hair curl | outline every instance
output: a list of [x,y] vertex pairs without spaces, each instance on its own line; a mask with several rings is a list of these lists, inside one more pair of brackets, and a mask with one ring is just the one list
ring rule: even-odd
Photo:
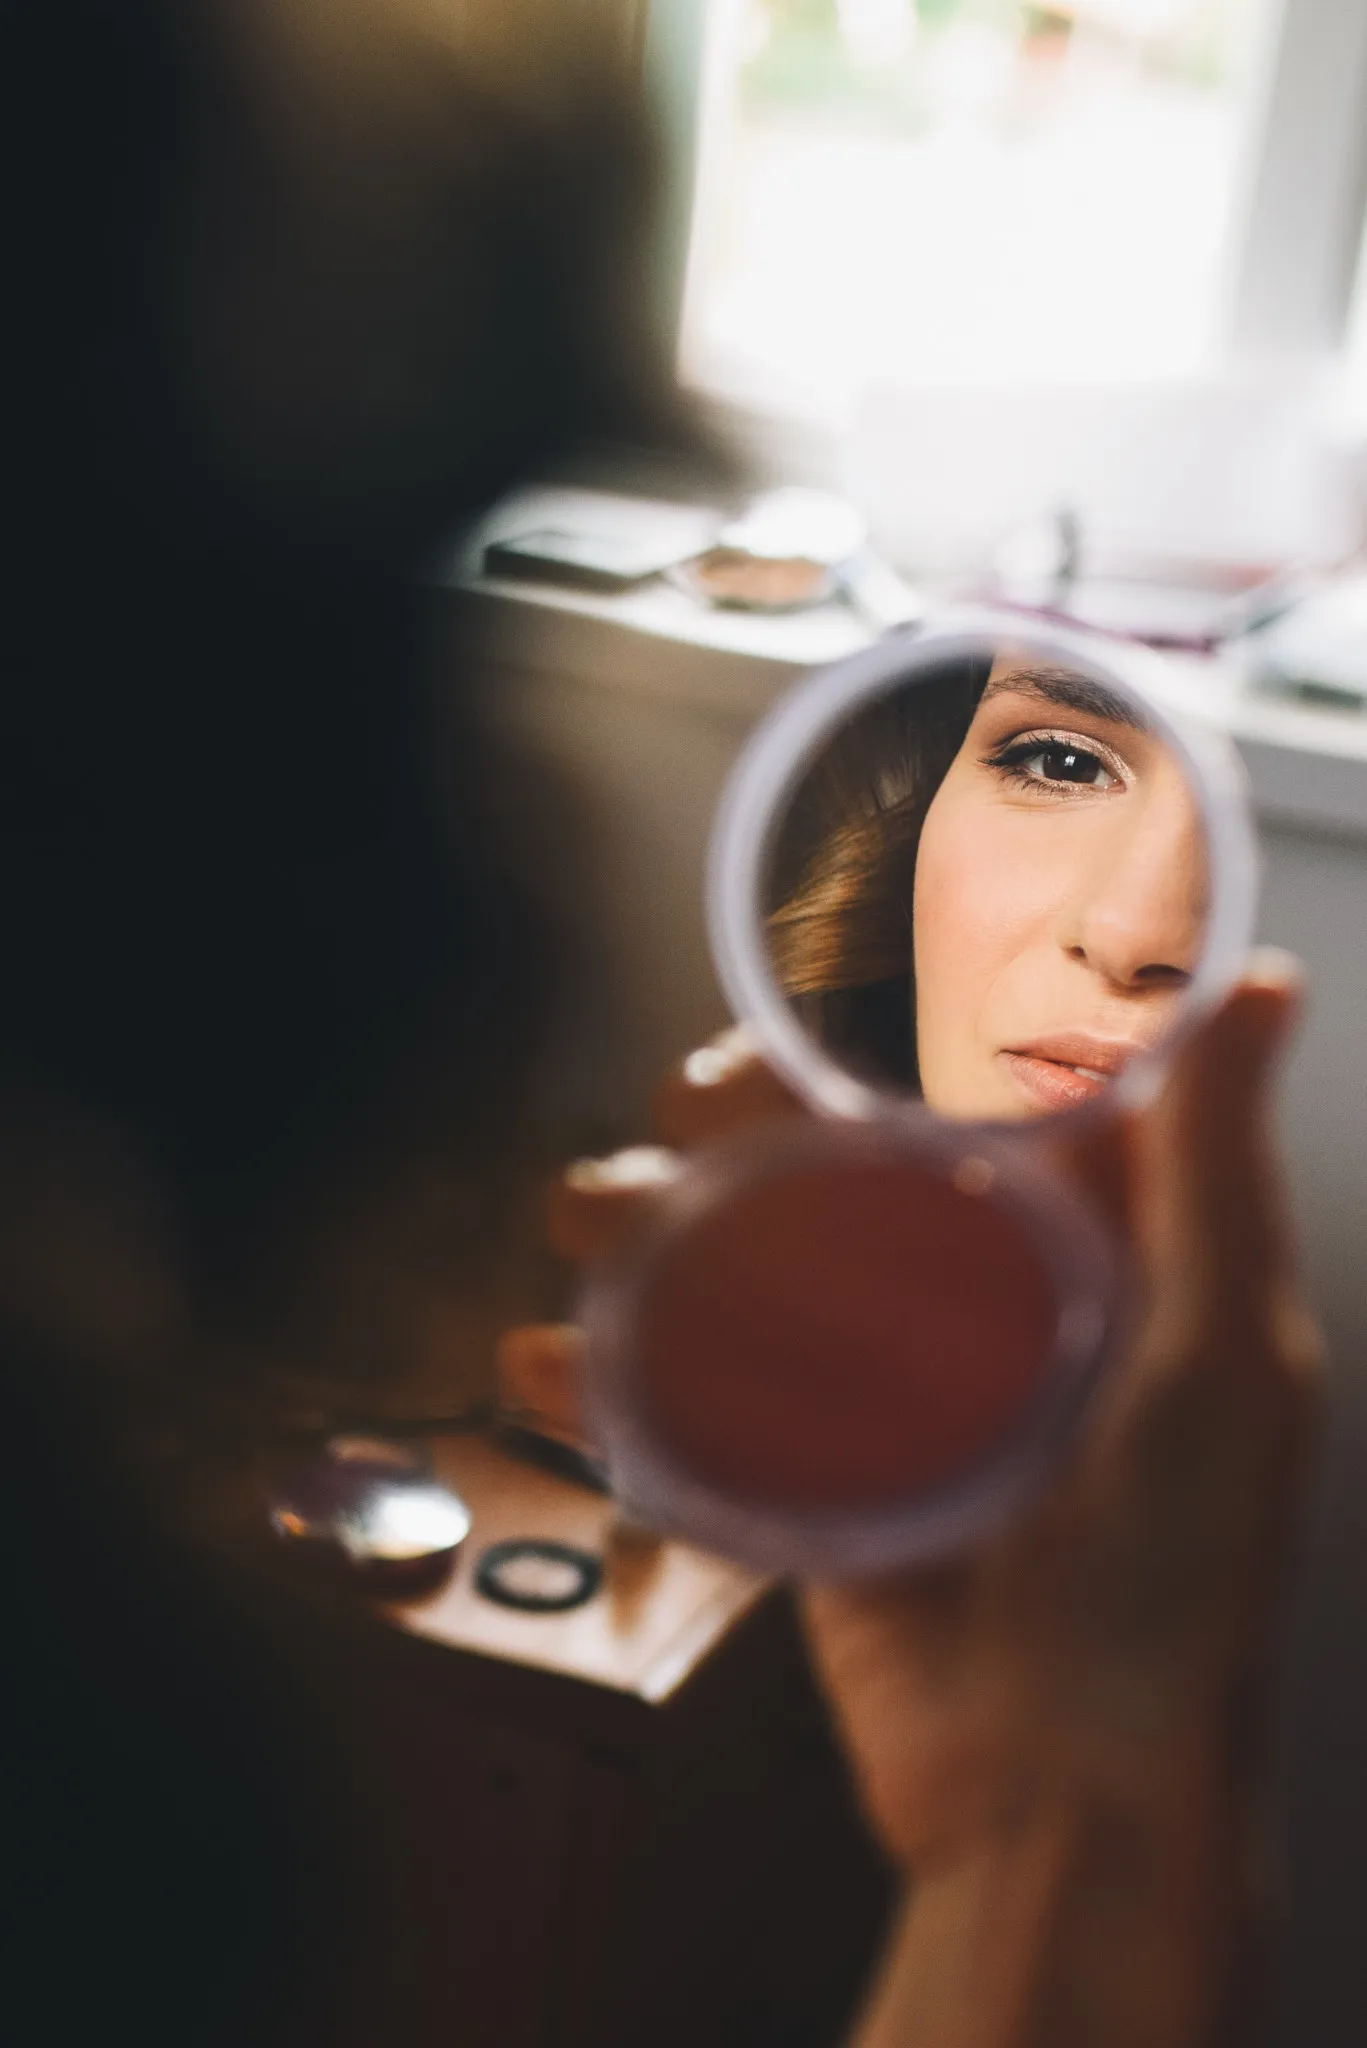
[[919,679],[896,686],[859,713],[825,747],[798,786],[777,838],[765,910],[776,975],[795,1010],[818,1041],[842,1063],[865,1078],[913,1089],[917,1087],[912,900],[919,838],[930,804],[964,739],[989,676],[990,660],[948,662]]

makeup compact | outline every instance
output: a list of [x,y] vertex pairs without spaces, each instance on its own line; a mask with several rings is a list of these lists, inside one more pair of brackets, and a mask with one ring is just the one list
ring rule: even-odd
[[591,1274],[584,1302],[590,1418],[616,1493],[634,1519],[772,1570],[828,1577],[874,1572],[953,1551],[992,1530],[1045,1480],[1125,1333],[1127,1253],[1086,1198],[1059,1143],[1149,1098],[1179,1037],[1233,982],[1250,942],[1257,884],[1254,842],[1237,759],[1224,737],[1191,716],[1164,658],[1128,644],[975,609],[890,638],[794,687],[753,734],[722,797],[711,844],[707,912],[716,966],[735,1013],[811,1116],[778,1118],[691,1153],[628,1254]]

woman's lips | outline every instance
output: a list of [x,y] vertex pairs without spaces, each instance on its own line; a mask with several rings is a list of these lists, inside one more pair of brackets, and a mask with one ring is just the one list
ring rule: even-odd
[[1058,1034],[1000,1053],[1014,1082],[1033,1107],[1051,1110],[1075,1108],[1095,1099],[1143,1048],[1134,1042],[1095,1039],[1082,1034]]

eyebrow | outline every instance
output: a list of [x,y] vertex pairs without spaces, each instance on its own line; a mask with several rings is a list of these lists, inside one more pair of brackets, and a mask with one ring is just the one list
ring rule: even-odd
[[1070,710],[1137,731],[1148,732],[1152,728],[1132,700],[1077,671],[1058,668],[1013,665],[1000,676],[989,681],[980,701],[983,705],[996,696],[1009,693],[1033,697],[1054,707]]

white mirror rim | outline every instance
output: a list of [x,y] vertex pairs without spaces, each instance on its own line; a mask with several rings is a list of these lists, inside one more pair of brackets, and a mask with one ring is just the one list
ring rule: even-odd
[[[1228,739],[1177,702],[1173,672],[1164,658],[1136,645],[1037,623],[1005,610],[965,608],[947,612],[931,625],[890,636],[843,662],[804,678],[781,699],[752,735],[732,772],[716,815],[708,857],[707,912],[713,956],[723,988],[736,1016],[753,1029],[765,1056],[813,1108],[862,1121],[892,1113],[916,1121],[941,1121],[915,1097],[856,1078],[824,1050],[793,1013],[772,969],[763,906],[768,865],[779,829],[798,785],[825,744],[863,707],[955,659],[979,658],[1008,641],[1059,667],[1073,668],[1140,704],[1185,771],[1205,830],[1210,865],[1210,903],[1203,947],[1174,1029],[1156,1051],[1131,1062],[1101,1101],[1058,1114],[1087,1121],[1150,1097],[1174,1042],[1225,993],[1242,968],[1251,939],[1257,898],[1257,855],[1241,767]],[[1003,1134],[1022,1126],[996,1125]]]

